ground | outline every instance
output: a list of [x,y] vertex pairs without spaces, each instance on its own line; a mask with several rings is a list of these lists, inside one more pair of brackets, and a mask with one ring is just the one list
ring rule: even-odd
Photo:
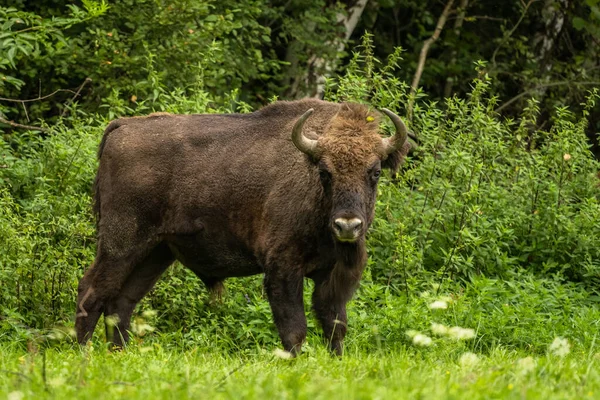
[[383,348],[367,352],[351,344],[342,360],[328,354],[319,343],[309,344],[306,352],[296,359],[284,359],[278,352],[260,348],[249,350],[242,354],[230,354],[226,349],[193,347],[185,350],[171,343],[160,343],[163,339],[133,345],[124,351],[111,352],[98,341],[83,349],[73,345],[29,351],[6,344],[0,350],[0,392],[10,400],[33,398],[71,398],[90,399],[123,398],[134,399],[231,398],[356,399],[418,398],[423,399],[488,399],[492,398],[563,399],[598,398],[600,394],[600,358],[593,348],[576,349],[562,356],[549,351],[546,355],[533,356],[521,351],[510,351],[497,347],[485,355],[459,350],[447,342],[426,347],[400,346],[391,350]]
[[[85,399],[238,398],[345,399],[573,399],[600,398],[600,352],[597,339],[600,310],[597,296],[580,285],[544,280],[528,274],[509,280],[475,278],[468,283],[424,286],[404,297],[404,291],[365,281],[349,308],[349,329],[344,356],[340,359],[329,354],[308,306],[310,291],[306,290],[307,311],[309,331],[303,354],[292,360],[283,352],[273,325],[268,304],[261,294],[259,279],[232,281],[226,296],[219,305],[203,305],[188,295],[178,299],[171,294],[171,301],[163,311],[148,309],[152,301],[145,302],[134,319],[132,343],[123,351],[110,351],[101,329],[97,329],[94,340],[82,348],[71,340],[72,322],[61,329],[31,330],[8,318],[0,321],[0,399],[16,400],[34,398]],[[178,301],[189,306],[178,309]],[[156,294],[153,301],[162,299]]]

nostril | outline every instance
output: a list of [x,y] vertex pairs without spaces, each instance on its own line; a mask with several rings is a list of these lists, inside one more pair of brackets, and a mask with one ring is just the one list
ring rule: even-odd
[[341,232],[343,231],[345,226],[344,221],[344,220],[339,218],[334,221],[334,228],[337,232]]

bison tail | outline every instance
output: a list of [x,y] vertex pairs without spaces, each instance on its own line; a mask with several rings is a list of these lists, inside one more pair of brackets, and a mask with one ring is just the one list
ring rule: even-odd
[[[123,124],[123,120],[115,120],[111,121],[105,130],[98,149],[97,157],[101,162],[101,157],[109,135],[110,133],[118,128]],[[93,212],[99,223],[100,217],[100,190],[99,186],[100,182],[99,169],[94,180],[93,189],[94,196],[93,207]]]
[[111,132],[122,126],[124,121],[120,119],[115,120],[111,121],[105,130],[102,138],[100,144],[97,155],[98,159],[101,159],[102,154],[108,137]]
[[96,217],[96,218],[99,223],[100,217],[100,200],[99,179],[99,173],[97,173],[94,181],[93,188],[93,212]]

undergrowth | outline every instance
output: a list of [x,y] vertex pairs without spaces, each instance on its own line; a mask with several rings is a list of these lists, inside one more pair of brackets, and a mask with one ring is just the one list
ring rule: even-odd
[[[532,99],[519,120],[502,120],[494,111],[495,102],[483,62],[478,64],[479,77],[473,81],[469,97],[448,99],[444,105],[420,100],[408,122],[419,143],[397,176],[382,179],[375,220],[368,237],[369,261],[365,279],[350,309],[349,348],[382,349],[413,345],[416,335],[429,337],[435,345],[488,354],[499,346],[540,355],[556,335],[592,347],[598,314],[595,303],[600,268],[600,241],[598,163],[591,153],[584,132],[589,112],[599,95],[591,91],[580,116],[562,108],[549,131],[532,129],[539,110]],[[91,186],[97,165],[95,153],[107,120],[83,113],[73,106],[70,115],[51,127],[47,136],[28,132],[3,135],[0,144],[0,335],[18,343],[45,341],[57,326],[72,327],[77,281],[95,257],[95,231],[91,208]],[[140,338],[159,334],[144,328],[147,324],[183,347],[217,345],[237,352],[252,352],[278,343],[259,277],[228,280],[228,292],[220,306],[208,304],[206,292],[192,274],[177,265],[170,269],[138,310]],[[360,52],[356,53],[345,75],[327,83],[327,99],[334,101],[357,101],[392,109],[402,115],[408,96],[407,85],[393,76],[401,60],[399,50],[381,67],[373,57],[368,35]],[[156,96],[129,110],[115,95],[104,100],[112,117],[156,110],[182,113],[250,112],[248,105],[236,100],[236,92],[218,99],[207,95],[200,78],[190,90],[169,92],[161,86],[150,65],[148,82],[155,82]],[[457,343],[434,337],[432,323],[475,330],[475,340]],[[429,307],[435,301],[452,304],[444,314]],[[143,311],[152,310],[157,315],[144,317]],[[316,331],[313,319],[308,328]]]

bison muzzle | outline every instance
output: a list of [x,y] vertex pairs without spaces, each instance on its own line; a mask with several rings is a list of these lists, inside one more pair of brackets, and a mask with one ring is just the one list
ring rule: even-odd
[[400,118],[388,110],[382,110],[393,122],[397,133],[384,139],[378,134],[380,114],[364,105],[349,103],[338,104],[316,100],[302,100],[290,102],[276,102],[252,114],[200,115],[153,114],[146,117],[124,118],[111,122],[105,131],[99,150],[99,167],[94,186],[98,236],[96,259],[79,282],[76,322],[77,340],[83,344],[90,338],[101,315],[116,316],[117,326],[107,327],[107,335],[118,347],[127,342],[130,319],[136,305],[176,259],[189,268],[212,290],[220,289],[225,278],[264,273],[264,286],[284,349],[295,354],[300,351],[307,329],[303,300],[303,280],[306,276],[314,281],[313,308],[332,350],[340,355],[347,325],[346,306],[358,284],[366,263],[365,234],[373,220],[377,187],[382,168],[397,170],[408,151],[407,130]]

